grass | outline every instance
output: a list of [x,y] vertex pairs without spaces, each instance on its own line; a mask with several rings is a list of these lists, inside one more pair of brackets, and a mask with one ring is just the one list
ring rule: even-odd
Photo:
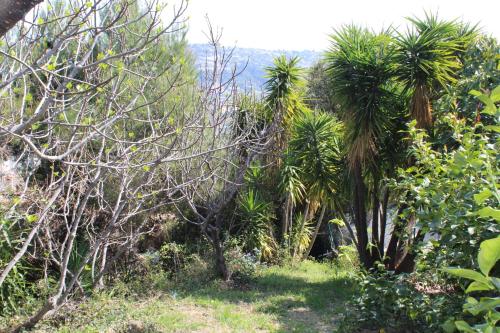
[[87,333],[102,332],[116,333],[121,332],[333,332],[340,315],[345,310],[345,303],[354,292],[350,273],[331,264],[307,261],[294,266],[264,268],[249,285],[232,286],[216,281],[203,284],[189,283],[175,288],[170,282],[153,286],[142,285],[142,290],[130,292],[123,286],[95,295],[79,305],[69,305],[56,317],[41,323],[35,332],[83,332]]

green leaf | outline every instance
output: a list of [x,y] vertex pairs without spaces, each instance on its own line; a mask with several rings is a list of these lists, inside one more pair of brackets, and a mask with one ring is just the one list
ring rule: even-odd
[[476,97],[484,104],[484,109],[480,112],[482,113],[491,115],[495,115],[497,110],[495,105],[493,101],[486,95],[483,94]]
[[469,293],[477,291],[482,291],[493,290],[492,286],[485,284],[481,282],[473,281],[468,287],[465,291],[465,293]]
[[500,125],[489,125],[485,126],[485,129],[488,130],[493,131],[499,133],[500,133]]
[[146,172],[149,172],[150,170],[150,166],[146,165],[141,168]]
[[446,272],[449,274],[459,277],[479,282],[486,284],[490,284],[490,282],[485,276],[478,272],[468,269],[455,268],[449,267],[451,268],[446,268],[442,270]]
[[490,99],[495,103],[500,101],[500,86],[498,86],[491,92],[490,97]]
[[446,321],[446,322],[441,325],[441,327],[445,333],[452,333],[456,331],[456,328],[454,322],[454,318],[451,318]]
[[484,190],[477,194],[474,194],[474,199],[477,204],[482,204],[486,200],[492,195],[492,192],[488,189],[484,189]]
[[26,219],[28,223],[33,223],[38,221],[38,216],[33,214],[32,215],[28,215],[27,214]]
[[456,321],[455,324],[456,328],[460,331],[470,333],[476,333],[476,331],[464,321]]
[[495,277],[491,277],[491,280],[493,284],[496,288],[499,292],[500,290],[500,278]]
[[478,301],[480,302],[469,302],[463,305],[464,310],[474,315],[475,316],[479,315],[481,313],[490,311],[494,309],[500,305],[500,298],[495,298],[483,297]]
[[497,238],[486,240],[481,243],[478,258],[478,263],[481,271],[484,275],[488,276],[490,271],[492,268],[500,258],[500,237]]
[[476,212],[480,217],[490,217],[496,220],[496,221],[500,221],[500,210],[492,208],[493,207],[485,207]]

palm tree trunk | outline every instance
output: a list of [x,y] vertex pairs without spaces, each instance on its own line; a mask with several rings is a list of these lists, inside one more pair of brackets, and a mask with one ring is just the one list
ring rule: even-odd
[[380,255],[383,259],[384,255],[385,248],[385,239],[387,220],[387,215],[389,196],[389,190],[387,187],[384,192],[384,196],[382,206],[382,211],[380,224],[381,228],[380,227],[379,247],[379,251]]
[[370,252],[368,248],[368,240],[367,223],[365,205],[365,201],[366,187],[363,180],[360,161],[357,161],[353,168],[355,188],[354,189],[354,196],[355,224],[358,241],[358,253],[361,261],[365,268],[371,268],[373,263],[371,259]]
[[304,258],[305,259],[308,257],[313,247],[315,241],[319,232],[325,213],[326,209],[326,205],[323,205],[319,218],[312,236],[309,244],[308,248],[305,253]]
[[282,224],[281,226],[282,238],[283,244],[286,240],[286,236],[289,224],[290,216],[289,214],[290,210],[290,194],[289,196],[288,194],[283,207],[282,218]]
[[373,246],[370,249],[373,260],[380,260],[380,255],[378,250],[380,242],[379,233],[379,217],[380,207],[379,192],[379,188],[378,190],[379,184],[378,177],[375,176],[373,185],[372,200],[372,234],[371,238]]

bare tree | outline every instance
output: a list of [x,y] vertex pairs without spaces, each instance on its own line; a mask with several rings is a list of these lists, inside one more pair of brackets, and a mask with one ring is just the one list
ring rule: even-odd
[[[13,273],[13,268],[29,255],[44,269],[44,277],[57,276],[57,284],[51,286],[52,294],[38,311],[12,331],[32,327],[44,317],[56,311],[71,297],[85,292],[82,281],[91,279],[93,286],[102,286],[104,276],[118,258],[149,230],[149,216],[165,207],[179,208],[179,215],[185,215],[181,205],[198,213],[196,222],[213,244],[217,257],[223,260],[218,213],[236,193],[248,162],[265,146],[263,139],[255,136],[254,122],[249,118],[244,128],[234,129],[238,114],[235,79],[239,72],[229,68],[230,54],[219,47],[218,38],[211,34],[214,55],[209,58],[202,83],[198,85],[196,73],[192,73],[186,52],[172,53],[172,45],[182,39],[186,3],[181,1],[175,8],[165,7],[157,0],[148,2],[100,0],[81,1],[47,2],[47,6],[33,13],[32,20],[17,24],[2,41],[0,69],[0,141],[10,152],[25,183],[21,191],[12,195],[11,205],[2,211],[19,239],[12,248],[13,255],[0,272],[0,287]],[[242,148],[253,152],[245,158],[240,157]],[[203,212],[198,211],[201,206],[210,207]]]

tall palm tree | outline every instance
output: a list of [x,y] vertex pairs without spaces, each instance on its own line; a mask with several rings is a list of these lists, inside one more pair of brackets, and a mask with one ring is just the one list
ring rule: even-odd
[[397,78],[411,94],[410,113],[415,120],[417,128],[430,128],[432,124],[432,103],[433,95],[438,88],[443,88],[449,83],[454,81],[454,74],[460,66],[458,55],[467,46],[467,41],[473,38],[475,27],[459,24],[454,21],[441,21],[434,15],[425,13],[425,19],[407,18],[414,26],[405,33],[398,33],[396,37],[397,51],[395,60],[397,64]]
[[[352,25],[344,27],[331,36],[331,46],[326,55],[326,60],[333,83],[333,94],[341,104],[341,109],[346,125],[346,139],[348,163],[353,180],[353,193],[354,219],[358,241],[358,250],[362,263],[367,267],[371,267],[375,258],[369,246],[367,214],[366,210],[368,189],[364,179],[368,173],[375,174],[381,163],[379,155],[380,146],[387,132],[387,128],[391,121],[391,113],[395,96],[393,80],[394,74],[394,46],[389,31],[385,31],[379,34]],[[371,242],[379,242],[378,237]]]
[[[286,149],[288,138],[289,125],[292,118],[305,107],[302,102],[302,97],[300,93],[300,88],[303,83],[302,74],[302,70],[298,65],[300,59],[296,57],[288,59],[283,55],[274,59],[274,65],[265,68],[267,81],[265,83],[266,98],[265,100],[269,114],[267,118],[273,128],[273,134],[270,154],[266,156],[268,164],[276,166],[276,168],[270,168],[271,173],[282,167],[282,156]],[[291,212],[293,211],[294,199],[291,195],[292,191],[287,191],[288,195],[285,199],[281,222],[282,226],[282,237],[285,241],[287,231],[291,223]],[[285,165],[285,171],[290,173],[287,175],[292,177],[287,180],[293,180],[293,174],[293,169],[286,169]],[[286,186],[294,186],[294,183],[289,182]],[[274,180],[278,177],[270,177]]]

